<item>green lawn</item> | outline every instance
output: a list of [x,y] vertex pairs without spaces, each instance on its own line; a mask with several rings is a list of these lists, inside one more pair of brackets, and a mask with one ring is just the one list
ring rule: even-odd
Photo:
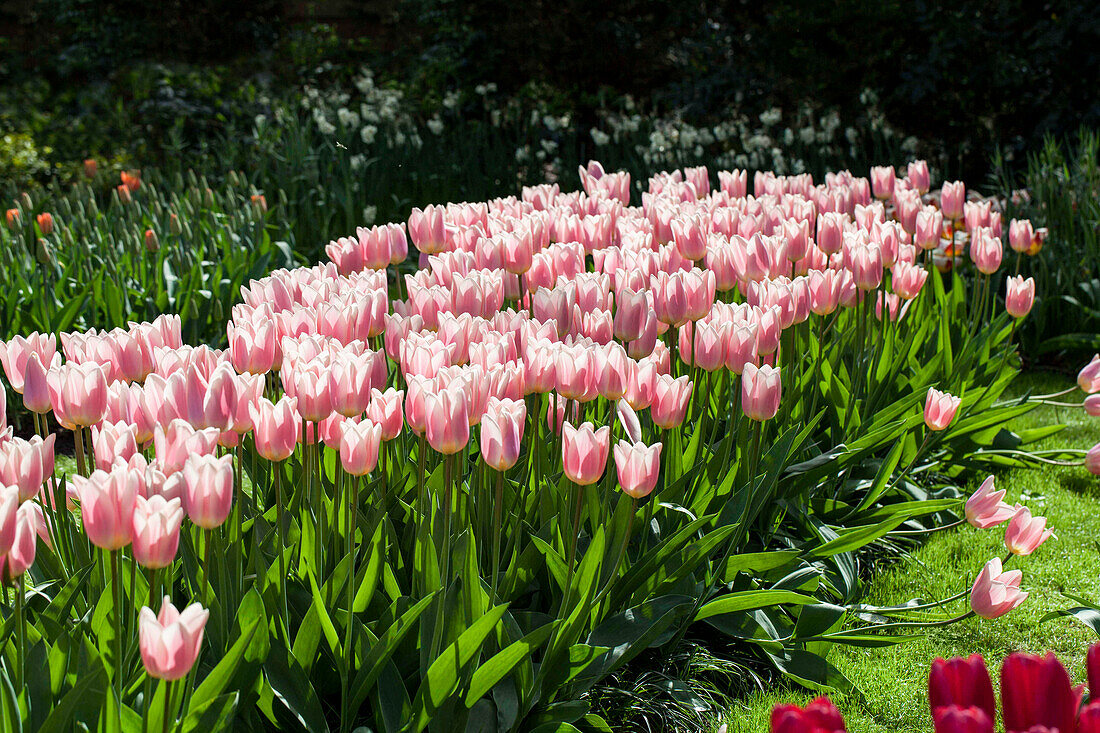
[[[1029,557],[1013,559],[1007,567],[1023,569],[1022,587],[1031,594],[1021,607],[995,621],[972,619],[931,632],[919,642],[883,649],[836,648],[829,659],[858,686],[865,696],[865,703],[852,697],[836,701],[847,719],[849,733],[932,733],[925,686],[930,662],[935,658],[980,652],[995,672],[1004,656],[1015,650],[1034,652],[1055,651],[1067,665],[1075,681],[1084,681],[1084,655],[1096,635],[1075,621],[1060,618],[1040,625],[1042,615],[1073,604],[1061,595],[1062,590],[1100,600],[1100,482],[1081,467],[1047,466],[1041,469],[1005,471],[997,476],[997,487],[1008,489],[1007,501],[1027,503],[1035,515],[1045,515],[1056,535]],[[948,597],[967,587],[987,559],[1005,554],[1002,527],[979,531],[968,526],[937,534],[907,560],[875,579],[868,589],[867,603],[890,606],[918,596],[929,600]],[[1100,440],[1100,418],[1090,418],[1083,410],[1043,406],[1020,419],[1013,427],[1022,428],[1061,422],[1068,428],[1037,446],[1043,448],[1089,448]],[[787,689],[758,694],[739,701],[724,719],[731,731],[767,731],[769,710],[777,701],[805,703],[814,696],[801,690]],[[1067,378],[1030,374],[1021,381],[1036,392],[1051,393],[1073,384]],[[967,608],[965,599],[949,608],[961,613]],[[1081,399],[1078,391],[1064,398],[1067,402]]]

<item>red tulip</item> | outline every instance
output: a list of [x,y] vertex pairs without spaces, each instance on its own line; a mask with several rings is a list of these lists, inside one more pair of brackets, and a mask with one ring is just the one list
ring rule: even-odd
[[938,658],[932,662],[928,681],[929,703],[934,716],[942,709],[952,706],[963,708],[975,707],[983,711],[990,720],[996,717],[996,702],[990,677],[981,655],[974,654],[966,658],[958,657],[947,660]]
[[980,707],[963,707],[956,705],[952,705],[935,710],[933,714],[935,733],[994,733],[993,717]]
[[1001,688],[1003,723],[1006,731],[1028,731],[1035,726],[1045,726],[1051,730],[1076,731],[1076,716],[1080,700],[1080,692],[1075,692],[1065,669],[1052,652],[1043,657],[1022,653],[1012,653],[1004,660],[1001,670]]
[[846,729],[843,718],[831,701],[824,697],[819,697],[803,708],[793,705],[778,705],[773,708],[771,715],[771,733],[845,733]]

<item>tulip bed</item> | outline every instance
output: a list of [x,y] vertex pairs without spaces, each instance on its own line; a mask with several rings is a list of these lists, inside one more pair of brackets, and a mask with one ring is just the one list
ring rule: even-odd
[[[276,272],[243,288],[227,328],[229,349],[184,345],[178,318],[164,317],[115,332],[60,333],[62,360],[53,334],[14,338],[0,348],[8,384],[35,418],[36,438],[7,437],[0,446],[0,546],[7,585],[0,714],[9,729],[202,730],[607,730],[616,724],[592,708],[592,690],[648,650],[670,655],[690,635],[723,636],[759,664],[815,689],[845,691],[852,685],[826,658],[831,645],[887,646],[912,637],[877,632],[898,608],[859,614],[866,559],[887,543],[907,542],[956,519],[964,504],[957,485],[975,472],[1032,461],[1024,447],[1058,427],[1011,432],[1003,424],[1035,406],[1003,395],[1016,372],[1012,335],[1035,295],[1031,282],[1010,281],[1003,306],[989,286],[1002,258],[998,219],[964,205],[962,183],[930,195],[926,166],[873,171],[873,182],[844,172],[815,185],[810,177],[757,173],[750,197],[744,172],[719,172],[715,190],[705,168],[658,174],[632,208],[629,177],[592,164],[581,172],[584,192],[526,187],[521,197],[414,210],[407,224],[382,225],[330,243],[326,264]],[[75,438],[76,472],[54,470],[55,425]],[[983,587],[973,610],[995,617],[1014,605]],[[986,520],[1006,510],[1000,496],[984,491],[971,507]],[[405,278],[389,278],[408,255],[408,237],[419,251],[421,268]]]
[[268,209],[267,201],[234,173],[222,186],[214,186],[192,174],[167,181],[154,175],[145,179],[135,170],[114,178],[91,160],[85,162],[86,180],[66,191],[48,190],[21,194],[9,202],[0,230],[0,339],[34,331],[58,333],[77,329],[126,327],[129,322],[150,319],[163,312],[181,315],[184,337],[195,343],[221,343],[228,311],[241,286],[275,268],[293,265],[292,243],[277,241],[277,231],[287,230]]

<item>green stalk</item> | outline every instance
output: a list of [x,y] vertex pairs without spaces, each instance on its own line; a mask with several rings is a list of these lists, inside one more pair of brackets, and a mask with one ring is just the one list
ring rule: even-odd
[[290,643],[289,634],[289,618],[286,588],[287,576],[284,549],[284,505],[282,483],[282,462],[274,464],[275,484],[275,497],[277,516],[276,542],[279,565],[280,589],[280,597],[284,631],[288,644]]
[[76,453],[76,458],[78,473],[84,477],[88,477],[87,464],[85,454],[82,434],[83,432],[82,428],[78,427],[73,430]]
[[344,672],[341,676],[341,731],[351,730],[351,715],[348,682],[352,672],[354,635],[353,630],[353,613],[355,570],[355,558],[353,518],[356,506],[356,492],[353,486],[357,486],[359,477],[349,476],[344,488],[346,494],[347,528],[347,535],[345,539],[346,555],[348,563],[347,576],[347,613],[344,664]]
[[168,733],[171,727],[173,715],[172,716],[171,703],[174,690],[172,689],[173,685],[170,681],[164,681],[165,687],[163,721],[163,733]]
[[503,493],[504,471],[497,471],[493,508],[493,523],[492,538],[493,546],[491,563],[489,569],[491,576],[491,587],[490,600],[495,603],[499,571],[501,519],[503,499]]
[[572,580],[574,573],[574,568],[582,511],[583,488],[572,481],[567,479],[572,491],[574,499],[574,511],[572,520],[570,541],[567,565],[567,576],[566,591],[561,610],[565,612],[571,600]]
[[16,590],[15,605],[15,610],[17,625],[17,689],[23,690],[25,684],[26,632],[25,607],[25,573],[20,575]]
[[121,731],[122,680],[123,670],[122,641],[123,620],[122,615],[122,606],[123,602],[121,585],[119,575],[119,550],[114,550],[110,552],[111,560],[112,587],[115,601],[114,607],[115,637],[114,641],[115,649],[115,677],[114,681],[118,698],[117,719],[118,726]]
[[432,641],[430,659],[434,660],[438,657],[443,634],[444,615],[447,593],[449,587],[451,536],[451,523],[453,483],[453,455],[446,455],[444,459],[443,504],[444,524],[443,545],[440,559],[442,592],[436,605],[436,616]]

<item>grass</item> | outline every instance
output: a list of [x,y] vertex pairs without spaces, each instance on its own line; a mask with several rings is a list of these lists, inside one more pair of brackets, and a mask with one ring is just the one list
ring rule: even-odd
[[[864,694],[862,702],[853,696],[835,700],[845,716],[849,733],[932,733],[932,724],[927,703],[926,684],[929,665],[934,658],[981,653],[995,675],[1002,659],[1012,651],[1057,652],[1075,681],[1084,681],[1084,657],[1089,644],[1098,640],[1090,630],[1068,618],[1039,623],[1045,613],[1075,605],[1061,594],[1066,591],[1095,599],[1100,597],[1100,482],[1080,467],[1045,466],[1039,469],[1015,469],[996,475],[997,486],[1008,490],[1006,501],[1026,503],[1036,515],[1045,515],[1056,536],[1030,556],[1011,560],[1007,567],[1023,569],[1023,588],[1031,593],[1023,605],[1008,615],[991,621],[974,618],[930,632],[920,641],[885,649],[835,648],[829,658]],[[875,579],[868,588],[867,603],[879,605],[897,604],[916,597],[930,600],[947,597],[967,588],[988,558],[1004,556],[1003,527],[981,530],[965,527],[937,534],[908,558]],[[1077,409],[1042,406],[1011,425],[1018,429],[1062,422],[1066,429],[1040,443],[1039,448],[1089,448],[1100,440],[1100,421]],[[793,688],[758,693],[738,701],[724,718],[730,731],[767,731],[770,709],[778,702],[806,703],[815,695]],[[1067,388],[1072,383],[1065,377],[1032,373],[1021,378],[1018,390],[1045,394]],[[948,607],[960,614],[967,609],[965,600]]]

